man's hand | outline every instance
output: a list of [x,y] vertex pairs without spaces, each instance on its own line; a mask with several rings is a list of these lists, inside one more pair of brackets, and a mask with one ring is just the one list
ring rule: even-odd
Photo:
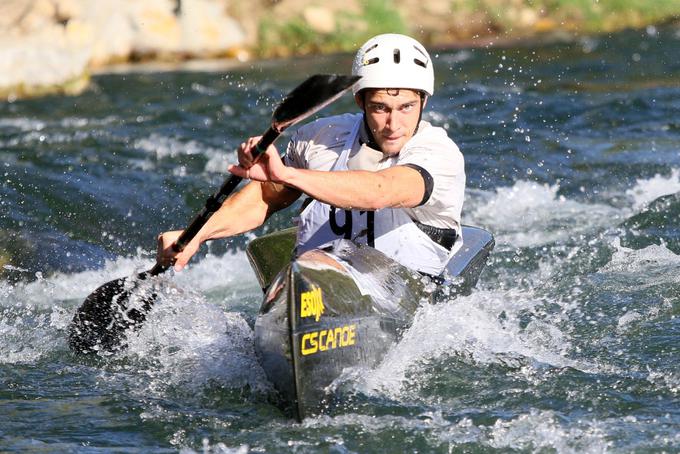
[[286,176],[288,169],[282,161],[275,147],[271,145],[267,148],[266,152],[262,154],[256,162],[253,156],[253,152],[257,143],[260,139],[260,136],[250,138],[239,146],[238,151],[239,166],[231,165],[227,169],[236,176],[261,182],[266,182],[283,183]]
[[179,231],[170,231],[162,233],[158,236],[157,251],[157,263],[164,266],[174,266],[175,271],[179,271],[183,269],[193,255],[197,252],[201,242],[195,238],[188,244],[182,252],[178,253],[174,251],[172,247],[182,233],[181,229]]

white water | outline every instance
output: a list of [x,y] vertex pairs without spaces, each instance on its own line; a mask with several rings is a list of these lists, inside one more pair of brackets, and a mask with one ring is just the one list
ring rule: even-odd
[[[413,325],[376,368],[349,370],[331,386],[330,390],[348,388],[366,395],[386,396],[391,399],[407,400],[419,398],[411,395],[412,377],[422,377],[430,361],[453,356],[470,364],[498,364],[515,367],[525,380],[534,380],[537,367],[570,368],[587,373],[609,372],[624,375],[628,373],[603,361],[592,362],[580,359],[572,344],[571,334],[565,329],[571,317],[581,317],[587,310],[581,308],[580,289],[575,287],[561,299],[544,295],[541,289],[556,274],[573,259],[581,245],[567,247],[565,256],[542,261],[533,276],[523,276],[525,285],[498,289],[479,289],[471,295],[435,305],[425,305],[418,311]],[[479,191],[473,197],[472,224],[481,225],[496,233],[497,249],[513,249],[517,247],[556,245],[557,250],[564,249],[559,243],[580,235],[595,235],[600,229],[611,228],[611,217],[623,220],[660,196],[674,193],[680,186],[677,169],[668,177],[657,176],[638,180],[633,188],[626,191],[632,206],[621,209],[604,205],[573,201],[557,195],[559,187],[520,182],[509,188],[501,188],[492,193]],[[611,259],[597,274],[628,279],[645,272],[645,285],[653,286],[680,282],[680,257],[662,245],[654,245],[638,250],[622,247],[617,236],[609,235],[604,237],[613,251]],[[661,302],[642,311],[624,308],[618,320],[618,330],[622,333],[651,317],[662,316],[672,310],[668,303]],[[678,378],[670,377],[667,387],[675,392]],[[644,372],[652,379],[662,374],[649,370]],[[527,325],[522,322],[528,313],[532,316]],[[554,308],[546,313],[548,305]]]
[[[587,374],[616,369],[601,360],[585,361],[575,354],[571,334],[563,325],[579,310],[578,298],[554,299],[541,294],[539,283],[553,275],[572,256],[568,255],[545,260],[525,288],[482,289],[469,296],[433,306],[424,306],[418,313],[413,326],[379,366],[372,370],[349,371],[334,387],[348,387],[356,392],[409,402],[419,398],[411,378],[427,372],[427,363],[453,356],[464,363],[509,366],[529,384],[544,379],[536,372],[542,368],[572,368]],[[142,330],[130,338],[130,348],[118,357],[132,361],[135,367],[110,367],[100,371],[100,381],[114,385],[124,383],[141,399],[166,396],[170,390],[191,396],[212,385],[236,389],[247,387],[261,394],[272,390],[257,362],[252,346],[252,331],[239,309],[244,305],[255,314],[261,291],[242,251],[222,257],[210,255],[174,276],[170,273],[159,304]],[[559,187],[520,181],[511,187],[489,192],[478,191],[469,198],[467,222],[481,225],[496,233],[499,251],[523,247],[550,247],[580,235],[588,236],[612,226],[612,218],[624,220],[660,196],[680,191],[680,173],[674,169],[670,175],[641,179],[622,195],[631,205],[623,209],[559,197]],[[426,435],[445,444],[478,443],[493,449],[554,450],[558,452],[608,452],[611,448],[610,439],[612,432],[636,423],[622,418],[580,420],[576,423],[565,423],[552,411],[532,410],[508,420],[501,418],[490,424],[475,423],[467,418],[450,420],[437,410],[411,417],[347,414],[306,420],[302,427],[360,427],[364,431],[379,434],[396,429]],[[97,286],[112,279],[150,268],[153,262],[141,254],[107,262],[102,269],[71,274],[39,275],[34,282],[13,284],[0,282],[0,324],[0,361],[6,364],[32,363],[56,349],[65,350],[64,332],[77,305]],[[646,280],[648,284],[678,282],[680,274],[680,257],[661,244],[635,250],[623,247],[615,236],[609,243],[614,253],[598,273],[627,278],[638,272],[659,270],[657,281]],[[625,309],[618,317],[617,331],[622,335],[650,317],[662,316],[672,309],[662,303],[644,309]],[[676,395],[680,394],[680,375],[649,370],[643,371],[647,381]],[[212,445],[206,441],[205,448],[213,452],[245,452],[247,447],[229,448],[228,440]],[[163,421],[162,409],[149,404],[140,418]],[[677,434],[660,434],[671,447],[680,441]],[[545,318],[546,305],[556,305],[562,310]],[[432,401],[429,407],[448,406],[453,402]],[[522,325],[521,316],[532,314],[530,323]]]
[[[235,162],[235,154],[233,150],[214,148],[193,140],[187,142],[157,134],[153,134],[146,138],[135,141],[135,148],[147,152],[148,156],[147,160],[135,162],[137,166],[144,169],[154,169],[156,161],[166,159],[175,158],[178,156],[189,156],[196,155],[204,157],[207,161],[205,164],[204,171],[210,173],[224,173],[226,177],[226,170],[228,165]],[[183,166],[178,166],[174,172],[180,177],[185,170]]]
[[572,200],[558,194],[560,188],[558,184],[550,185],[518,180],[513,186],[499,188],[494,191],[469,190],[463,217],[465,223],[482,226],[494,233],[498,249],[512,249],[526,247],[534,247],[578,237],[584,234],[613,226],[640,211],[651,202],[662,196],[680,192],[680,169],[670,169],[670,175],[657,175],[648,179],[638,179],[635,185],[620,195],[625,200],[629,200],[630,206],[621,208],[608,205]]
[[633,209],[639,211],[654,200],[662,196],[675,193],[680,192],[680,169],[671,169],[670,175],[666,176],[658,174],[649,179],[638,179],[636,185],[632,188],[626,191],[626,195],[633,200]]

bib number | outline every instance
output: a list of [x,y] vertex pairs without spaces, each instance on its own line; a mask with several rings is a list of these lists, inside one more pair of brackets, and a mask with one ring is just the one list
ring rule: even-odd
[[357,238],[365,235],[367,244],[371,247],[375,247],[375,211],[360,211],[344,210],[344,223],[340,225],[336,217],[336,212],[341,210],[331,206],[329,216],[329,222],[332,232],[336,235],[348,240],[353,240],[352,236],[353,228],[353,213],[358,213],[358,217],[366,216],[366,228],[362,230],[357,234]]

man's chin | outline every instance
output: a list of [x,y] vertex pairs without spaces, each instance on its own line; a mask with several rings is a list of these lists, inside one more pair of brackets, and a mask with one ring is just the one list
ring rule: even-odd
[[384,141],[383,143],[379,143],[380,148],[383,153],[389,155],[393,155],[398,154],[403,146],[403,142],[402,144],[401,141]]
[[382,150],[383,154],[391,156],[398,154],[401,150],[402,147],[399,145],[395,145],[391,146],[383,147]]

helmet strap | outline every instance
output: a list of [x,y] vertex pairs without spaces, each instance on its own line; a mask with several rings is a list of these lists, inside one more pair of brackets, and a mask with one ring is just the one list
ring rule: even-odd
[[362,102],[363,119],[364,127],[368,137],[367,144],[370,147],[376,150],[381,150],[379,146],[375,140],[373,133],[367,121],[366,110],[365,106],[366,90],[363,90],[359,93],[361,94]]
[[419,91],[420,100],[421,100],[419,115],[416,127],[413,133],[414,137],[418,131],[419,127],[422,117],[422,115],[424,108],[426,98],[425,94],[421,91]]

